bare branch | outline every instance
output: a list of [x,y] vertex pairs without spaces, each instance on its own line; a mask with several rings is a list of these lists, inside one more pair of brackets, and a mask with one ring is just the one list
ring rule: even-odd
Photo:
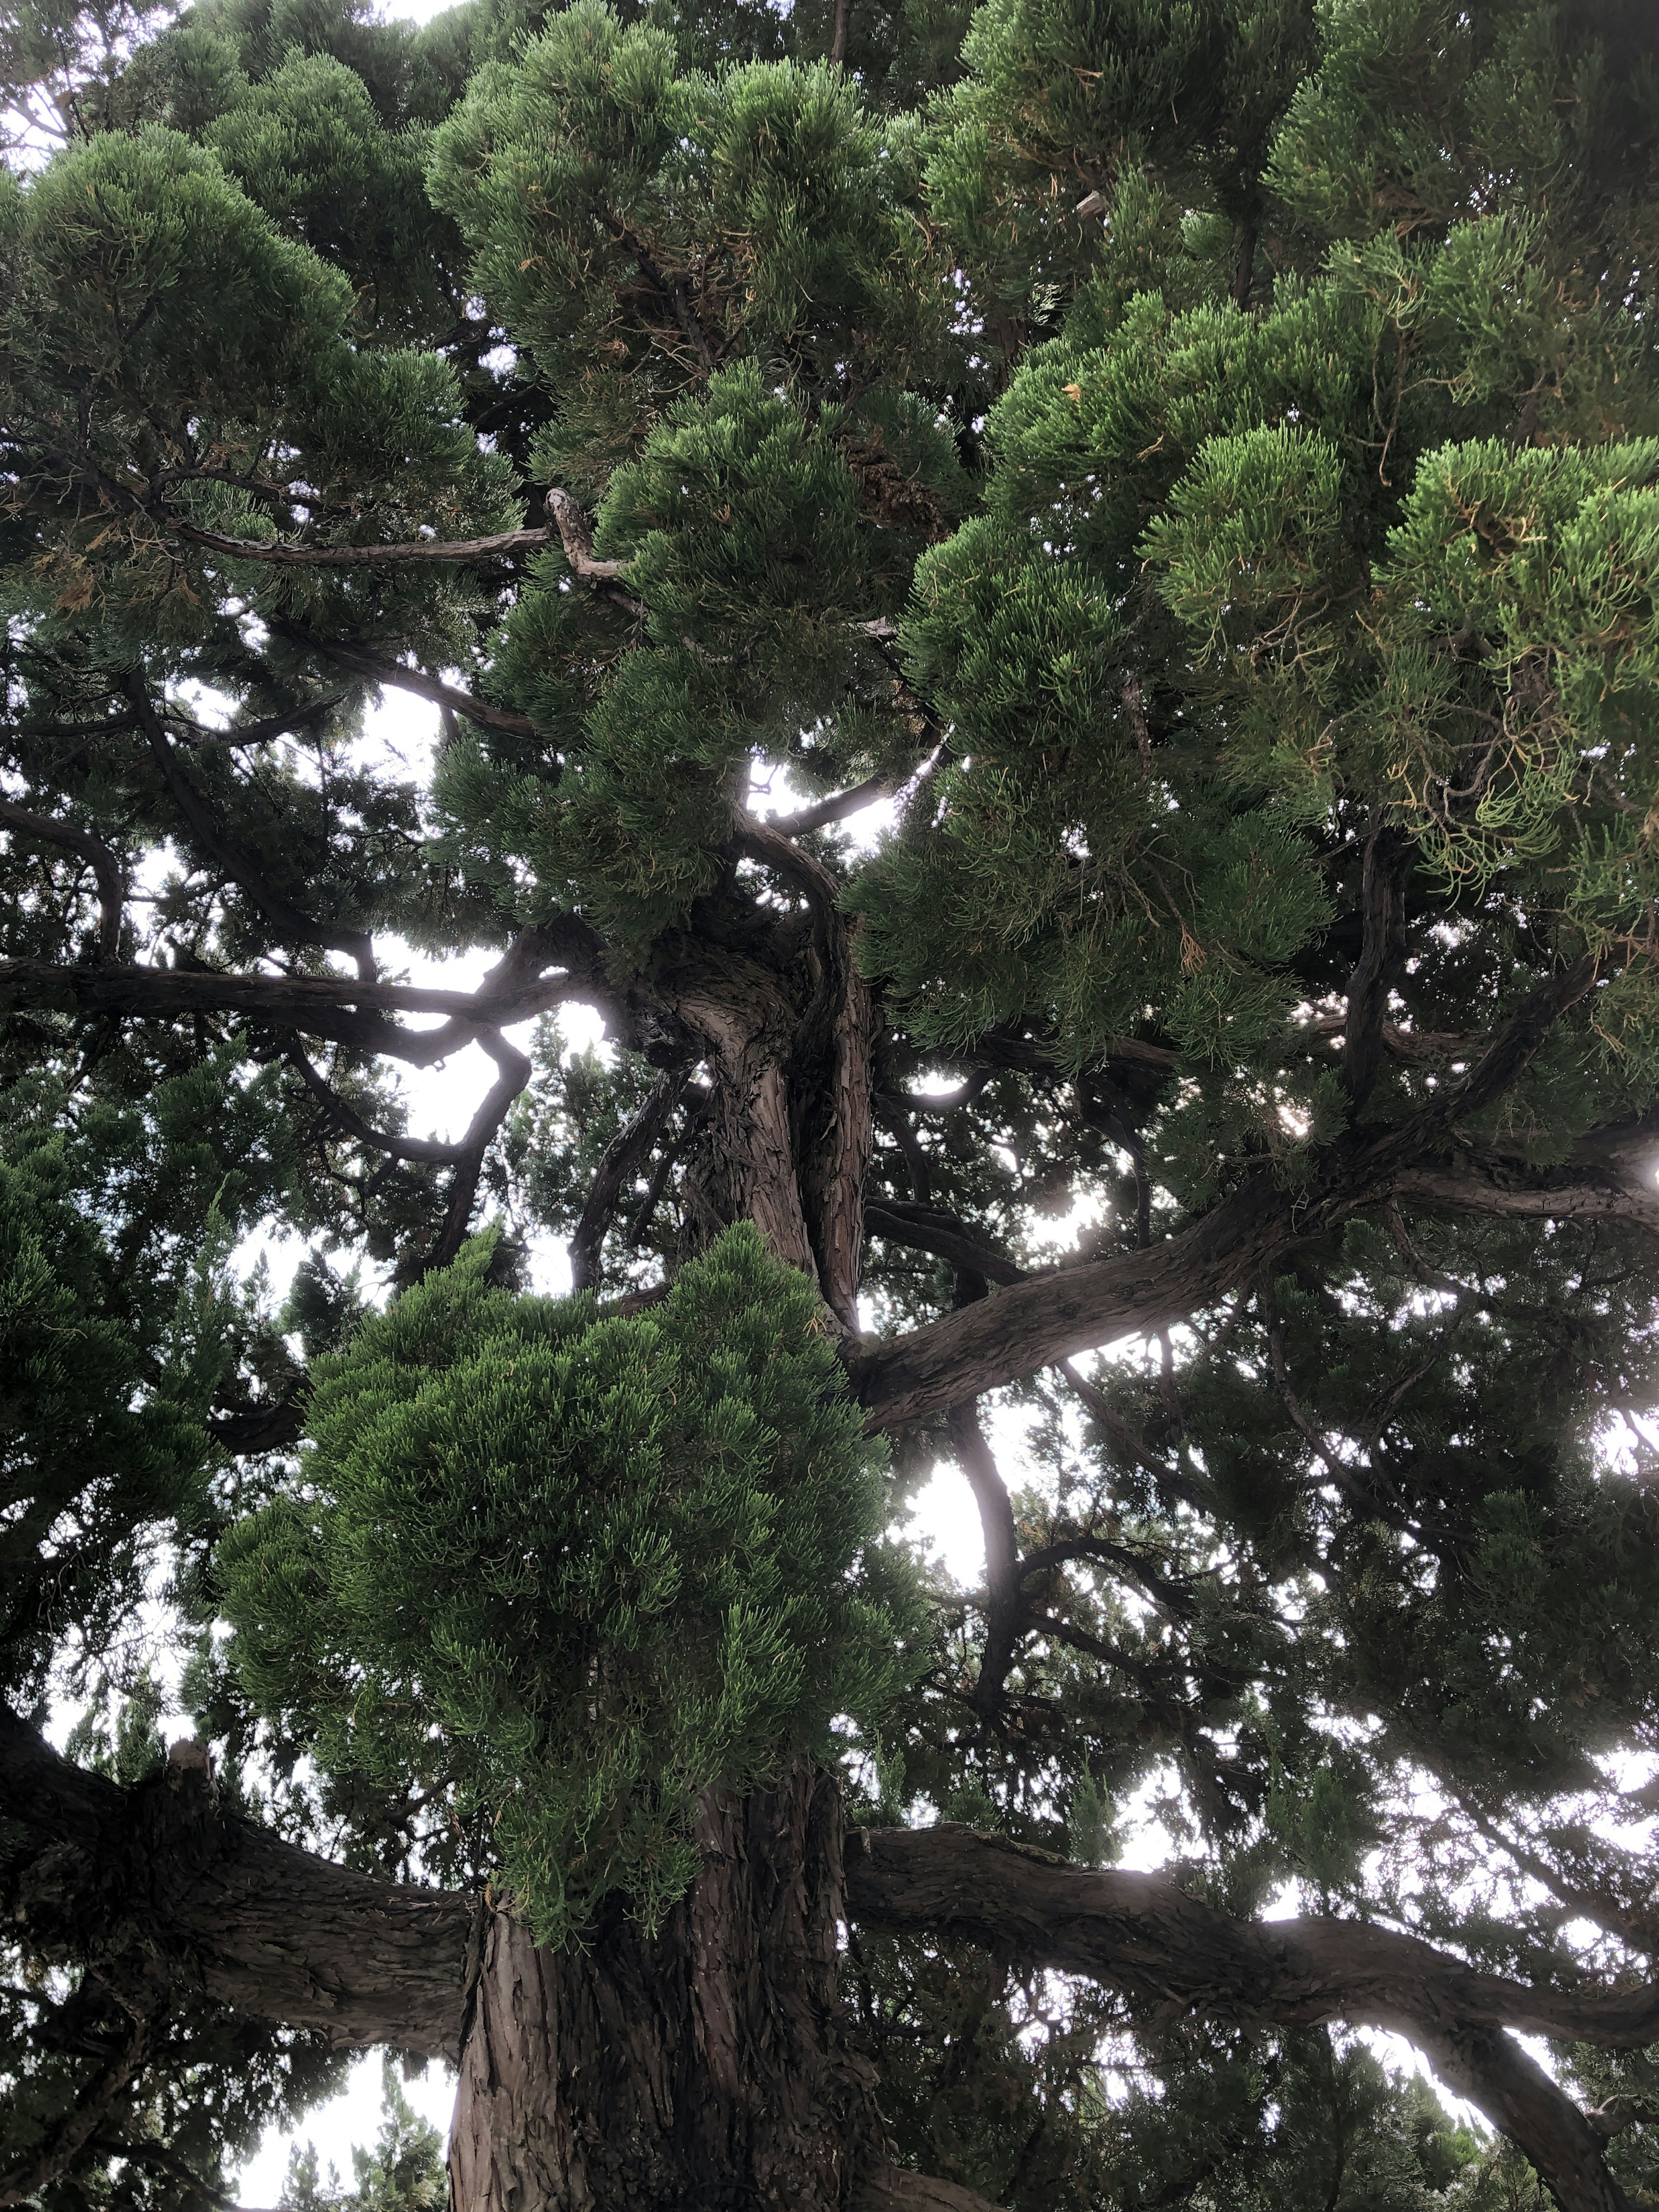
[[887,1240],[921,1249],[998,1284],[1012,1284],[1030,1279],[1025,1272],[955,1216],[937,1208],[896,1200],[866,1198],[864,1212],[866,1230]]
[[878,775],[853,787],[815,801],[791,814],[768,817],[765,826],[778,834],[793,838],[836,822],[892,793],[893,787],[887,778]]
[[469,1225],[484,1156],[512,1105],[533,1072],[530,1060],[495,1030],[478,1029],[476,1040],[496,1061],[498,1078],[477,1109],[460,1145],[443,1224],[435,1243],[405,1280],[448,1265],[461,1248]]
[[1456,1212],[1514,1219],[1601,1219],[1626,1223],[1651,1234],[1659,1234],[1659,1193],[1648,1177],[1621,1174],[1610,1167],[1564,1165],[1540,1167],[1477,1146],[1462,1146],[1443,1159],[1402,1170],[1393,1183],[1398,1199]]
[[1009,1495],[980,1424],[975,1402],[969,1401],[950,1410],[947,1428],[952,1453],[974,1495],[981,1522],[986,1555],[987,1631],[978,1679],[972,1694],[972,1703],[981,1713],[993,1714],[1000,1705],[1007,1674],[1013,1662],[1022,1612],[1018,1535]]
[[464,1141],[415,1139],[375,1129],[330,1085],[297,1044],[290,1048],[288,1058],[328,1118],[341,1133],[392,1158],[420,1164],[452,1164],[463,1154]]
[[266,618],[272,632],[349,672],[374,682],[406,690],[479,726],[533,738],[537,726],[528,716],[489,703],[354,641],[325,639],[289,617],[273,615]]
[[744,816],[726,845],[732,853],[739,854],[772,867],[794,886],[820,914],[828,915],[836,911],[842,888],[829,869],[769,823]]
[[[429,1066],[466,1046],[477,1028],[509,1026],[571,999],[604,1005],[611,995],[602,976],[586,967],[559,975],[501,975],[500,968],[474,993],[333,977],[230,975],[203,970],[120,965],[70,967],[42,959],[0,959],[0,1012],[27,1008],[155,1019],[195,1014],[240,1013],[416,1066]],[[435,1030],[410,1030],[385,1018],[383,1011],[444,1013],[452,1018]]]
[[459,564],[501,558],[545,548],[550,541],[548,529],[521,529],[466,541],[422,540],[376,546],[313,546],[276,541],[251,541],[225,538],[188,524],[170,514],[167,526],[185,539],[228,557],[269,565],[326,568],[373,568],[422,563]]
[[572,573],[586,581],[611,581],[623,577],[629,563],[617,560],[600,560],[594,557],[592,530],[579,502],[564,489],[555,485],[546,495],[546,508],[558,535]]

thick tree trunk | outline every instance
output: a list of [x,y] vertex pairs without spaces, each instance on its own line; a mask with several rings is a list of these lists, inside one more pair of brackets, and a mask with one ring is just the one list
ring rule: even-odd
[[492,1917],[465,2031],[451,2154],[454,2212],[842,2212],[881,2174],[885,2153],[869,2066],[849,2046],[836,1994],[836,1926],[842,1909],[842,1809],[835,1781],[803,1760],[776,1786],[738,1800],[711,1791],[700,1809],[702,1875],[653,1937],[617,1910],[606,1914],[586,1952],[538,1950],[521,1927],[502,1913]]

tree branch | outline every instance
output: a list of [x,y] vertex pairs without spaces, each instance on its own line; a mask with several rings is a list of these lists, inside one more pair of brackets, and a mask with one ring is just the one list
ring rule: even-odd
[[329,1119],[341,1133],[392,1158],[414,1163],[453,1165],[465,1150],[464,1141],[413,1139],[374,1128],[325,1079],[297,1044],[287,1054],[289,1061]]
[[246,852],[227,836],[212,806],[197,791],[178,760],[142,678],[130,674],[119,678],[119,688],[129,701],[167,787],[194,841],[206,855],[240,886],[272,928],[291,943],[343,952],[354,960],[365,981],[373,981],[376,970],[372,939],[366,931],[331,927],[318,922],[270,884]]
[[1013,1662],[1022,1611],[1018,1534],[1010,1498],[979,1421],[975,1404],[971,1400],[950,1410],[947,1428],[951,1451],[974,1495],[982,1529],[986,1559],[987,1634],[971,1703],[983,1714],[994,1714],[1001,1705],[1006,1677]]
[[1419,1939],[1364,1923],[1312,1918],[1258,1924],[1234,1918],[1189,1896],[1165,1875],[1089,1870],[995,1836],[945,1824],[924,1830],[854,1830],[846,1860],[848,1906],[856,1921],[969,1941],[1027,1963],[1087,1976],[1118,1989],[1158,2019],[1194,2011],[1211,2021],[1244,2027],[1310,2025],[1336,2021],[1394,2029],[1418,2043],[1458,2093],[1469,2096],[1534,2160],[1565,2212],[1624,2212],[1624,2199],[1607,2171],[1596,2129],[1503,2030],[1514,2029],[1615,2048],[1641,2048],[1659,2034],[1659,1986],[1566,1992],[1533,1989],[1470,1967]]
[[314,2030],[341,2048],[387,2045],[455,2060],[471,1953],[477,1951],[478,1902],[471,1896],[374,1880],[289,1844],[221,1808],[199,1746],[175,1745],[165,1773],[130,1790],[64,1760],[37,1733],[0,1705],[0,1795],[8,1819],[0,1836],[0,1907],[34,1956],[107,1968],[106,1978],[149,1982],[176,1972],[184,1985],[248,2016]]
[[[70,966],[42,959],[0,959],[0,1012],[25,1009],[159,1019],[198,1014],[240,1013],[416,1066],[430,1065],[468,1043],[477,1027],[507,1027],[572,998],[604,1005],[612,995],[596,966],[581,966],[555,975],[503,974],[509,962],[502,961],[475,993],[334,977],[242,975],[134,965]],[[416,1032],[385,1018],[382,1011],[447,1014],[451,1018],[439,1029]],[[544,937],[536,951],[557,955]],[[526,932],[520,940],[541,939],[541,933]]]
[[39,815],[8,799],[0,797],[0,823],[15,835],[52,844],[75,853],[92,868],[100,890],[100,953],[105,961],[118,958],[120,927],[126,895],[125,874],[113,852],[98,838],[56,818]]
[[623,1189],[641,1162],[649,1156],[686,1086],[690,1072],[683,1069],[664,1072],[633,1116],[621,1127],[602,1155],[581,1215],[568,1245],[574,1289],[598,1291],[602,1282],[601,1251],[604,1239]]
[[1279,1189],[1271,1172],[1259,1172],[1187,1231],[1147,1249],[1051,1271],[905,1334],[861,1350],[850,1361],[854,1383],[874,1430],[933,1413],[1116,1338],[1169,1328],[1240,1285],[1293,1245],[1329,1231],[1361,1207],[1389,1195],[1402,1174],[1439,1150],[1459,1121],[1490,1104],[1520,1078],[1554,1020],[1591,988],[1596,963],[1587,957],[1535,988],[1462,1081],[1447,1085],[1419,1112],[1366,1143],[1327,1149],[1322,1175],[1297,1192]]
[[1005,1285],[1031,1279],[1025,1272],[954,1216],[932,1206],[886,1198],[866,1200],[864,1215],[866,1230],[887,1240],[923,1250],[983,1277],[988,1281]]
[[572,572],[585,581],[611,581],[623,577],[629,563],[619,560],[600,560],[594,557],[592,530],[578,501],[565,489],[554,485],[546,495],[546,507]]
[[529,1080],[533,1069],[528,1058],[495,1030],[480,1027],[475,1033],[477,1042],[496,1062],[498,1078],[477,1108],[459,1148],[444,1222],[435,1243],[422,1261],[403,1279],[411,1279],[446,1266],[454,1258],[466,1236],[485,1153],[516,1097]]
[[528,737],[536,736],[536,726],[528,716],[489,703],[356,641],[325,639],[289,617],[273,615],[265,618],[271,632],[352,673],[378,684],[407,690],[480,726]]
[[793,838],[836,822],[891,793],[893,787],[888,779],[878,774],[854,787],[811,803],[791,814],[768,817],[764,825],[775,833]]
[[383,567],[418,563],[463,563],[505,557],[546,547],[550,542],[549,529],[521,529],[466,541],[422,540],[375,546],[310,546],[276,541],[251,541],[225,538],[185,523],[174,515],[167,516],[167,526],[185,539],[228,557],[270,565],[328,568]]

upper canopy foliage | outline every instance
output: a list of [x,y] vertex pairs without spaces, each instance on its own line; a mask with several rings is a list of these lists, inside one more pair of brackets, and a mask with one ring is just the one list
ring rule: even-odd
[[[1643,0],[800,0],[797,6],[468,0],[418,29],[342,0],[203,0],[176,13],[28,0],[0,32],[15,143],[0,181],[0,582],[7,618],[0,792],[0,1680],[20,1711],[118,1695],[153,1698],[156,1601],[194,1655],[180,1691],[240,1804],[366,1867],[517,1886],[543,1929],[568,1936],[613,1892],[651,1916],[688,1876],[687,1803],[843,1718],[860,1817],[963,1820],[1091,1861],[1151,1823],[1190,1888],[1244,1915],[1279,1897],[1391,1923],[1540,1988],[1651,1976],[1659,1553],[1652,1474],[1659,1027],[1659,24]],[[932,1946],[864,1939],[848,1971],[905,2154],[1018,2207],[1507,2204],[1521,2170],[1325,2029],[1180,2026]],[[122,2087],[105,2137],[52,2163],[126,2000],[88,1978],[1,1997],[21,2115],[0,2166],[52,2211],[161,2201],[165,2169],[107,2147],[170,2139],[205,2170],[328,2073],[293,2037],[241,2051],[202,2012]],[[946,1456],[971,1480],[988,1541],[984,1585],[875,1606],[873,1535]],[[481,1043],[490,1060],[465,1137],[427,1139],[393,1076]],[[1651,2058],[1574,2048],[1559,2063],[1581,2104],[1656,2092]],[[313,1247],[285,1308],[230,1256],[270,1222]],[[528,1238],[570,1239],[574,1300],[526,1295]],[[365,715],[407,693],[436,705],[437,742],[381,743]],[[480,995],[404,981],[416,955],[498,960]],[[971,1409],[994,1366],[1021,1474],[1009,1488]],[[600,1008],[609,1046],[574,1052],[550,1016],[567,999]],[[1624,2188],[1659,2191],[1650,2133],[1609,2149]],[[853,1394],[896,1433],[880,1490]],[[880,834],[849,835],[840,793],[890,802]],[[1143,1347],[1082,1372],[1056,1360],[1126,1336]],[[860,1261],[871,1347],[844,1341]]]

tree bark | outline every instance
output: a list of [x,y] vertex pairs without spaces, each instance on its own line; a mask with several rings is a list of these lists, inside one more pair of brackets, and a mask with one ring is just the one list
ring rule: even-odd
[[836,1925],[842,1912],[842,1812],[835,1781],[803,1759],[775,1786],[739,1799],[709,1792],[696,1824],[704,1870],[654,1937],[611,1906],[583,1951],[542,1951],[507,1914],[491,1916],[462,2057],[450,2164],[455,2212],[841,2212],[885,2164],[872,2069],[850,2045],[836,1993]]

